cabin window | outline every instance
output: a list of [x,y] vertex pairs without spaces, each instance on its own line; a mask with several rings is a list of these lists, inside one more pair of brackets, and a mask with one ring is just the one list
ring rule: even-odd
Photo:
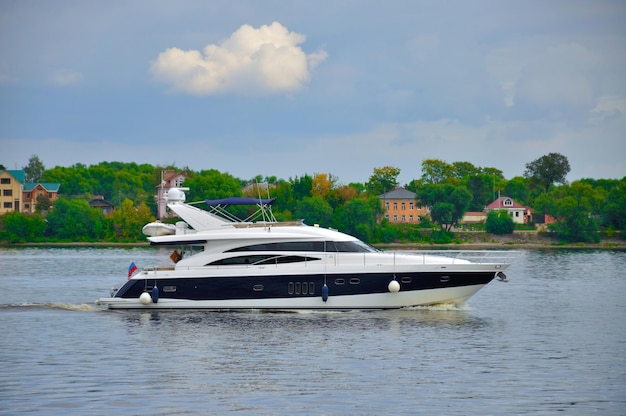
[[262,284],[257,284],[253,286],[253,290],[257,292],[262,291],[263,291],[264,287]]
[[401,279],[402,284],[403,283],[410,283],[412,282],[412,278],[407,276],[403,277]]
[[324,252],[324,242],[318,241],[297,241],[294,242],[265,243],[235,248],[227,251],[228,252],[258,251],[305,251]]
[[176,286],[164,286],[162,290],[166,293],[171,293],[176,292]]
[[337,278],[339,279],[335,279],[335,284],[337,285],[341,285],[345,284],[345,279],[341,278]]
[[315,282],[288,282],[288,294],[291,295],[295,294],[298,295],[314,295],[315,289]]
[[320,258],[303,256],[283,256],[271,254],[265,255],[255,255],[231,257],[222,259],[206,264],[206,266],[226,266],[231,265],[235,266],[248,265],[263,265],[282,264],[304,262],[320,260]]
[[[363,242],[357,240],[355,241],[328,241],[294,242],[272,243],[267,243],[235,248],[225,252],[263,251],[269,251],[273,252],[282,251],[336,252],[375,252],[379,251]],[[307,257],[306,260],[318,260],[320,259]],[[257,257],[256,256],[245,256],[240,258],[251,257]],[[267,255],[258,255],[262,257]],[[251,261],[249,263],[255,263]]]
[[329,240],[326,244],[326,252],[359,252],[357,253],[365,252],[377,252],[378,250],[372,247],[361,241],[337,241],[333,242]]
[[360,279],[358,278],[351,278],[350,280],[350,284],[357,285],[355,284],[360,284]]

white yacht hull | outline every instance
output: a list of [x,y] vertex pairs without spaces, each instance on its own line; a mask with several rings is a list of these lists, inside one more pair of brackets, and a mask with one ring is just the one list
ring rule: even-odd
[[450,304],[461,305],[485,285],[483,284],[476,285],[435,289],[427,289],[393,293],[381,293],[371,294],[330,296],[325,303],[321,296],[297,298],[245,299],[209,300],[168,299],[164,298],[159,299],[157,303],[142,304],[138,298],[103,298],[98,301],[99,304],[107,305],[109,309],[206,309],[210,310],[247,309],[280,310],[338,310],[395,309],[413,306],[441,304]]

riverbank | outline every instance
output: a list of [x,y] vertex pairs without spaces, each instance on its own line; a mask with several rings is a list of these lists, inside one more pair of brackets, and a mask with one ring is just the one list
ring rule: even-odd
[[477,232],[459,231],[454,233],[453,243],[447,244],[410,243],[382,244],[376,245],[377,247],[385,249],[489,249],[541,248],[599,249],[626,249],[626,240],[615,237],[608,238],[604,236],[599,243],[565,243],[554,238],[547,233],[529,230],[530,231],[516,231],[512,234],[500,235],[491,234],[484,232]]

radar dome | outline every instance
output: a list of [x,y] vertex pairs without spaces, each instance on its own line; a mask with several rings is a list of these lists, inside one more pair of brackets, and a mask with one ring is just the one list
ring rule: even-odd
[[167,199],[169,203],[184,202],[185,200],[185,194],[181,189],[175,188],[171,188],[167,193]]

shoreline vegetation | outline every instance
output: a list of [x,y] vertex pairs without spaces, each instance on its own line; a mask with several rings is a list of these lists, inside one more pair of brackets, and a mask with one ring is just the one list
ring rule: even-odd
[[[535,231],[516,231],[511,234],[497,235],[484,232],[454,231],[455,241],[446,244],[411,242],[393,243],[382,243],[372,244],[377,248],[385,250],[424,250],[455,249],[471,250],[494,249],[614,249],[626,249],[626,240],[616,237],[602,237],[598,243],[568,243],[557,240],[546,233]],[[85,242],[32,242],[14,243],[0,242],[0,247],[123,247],[150,247],[149,241],[130,242]]]

